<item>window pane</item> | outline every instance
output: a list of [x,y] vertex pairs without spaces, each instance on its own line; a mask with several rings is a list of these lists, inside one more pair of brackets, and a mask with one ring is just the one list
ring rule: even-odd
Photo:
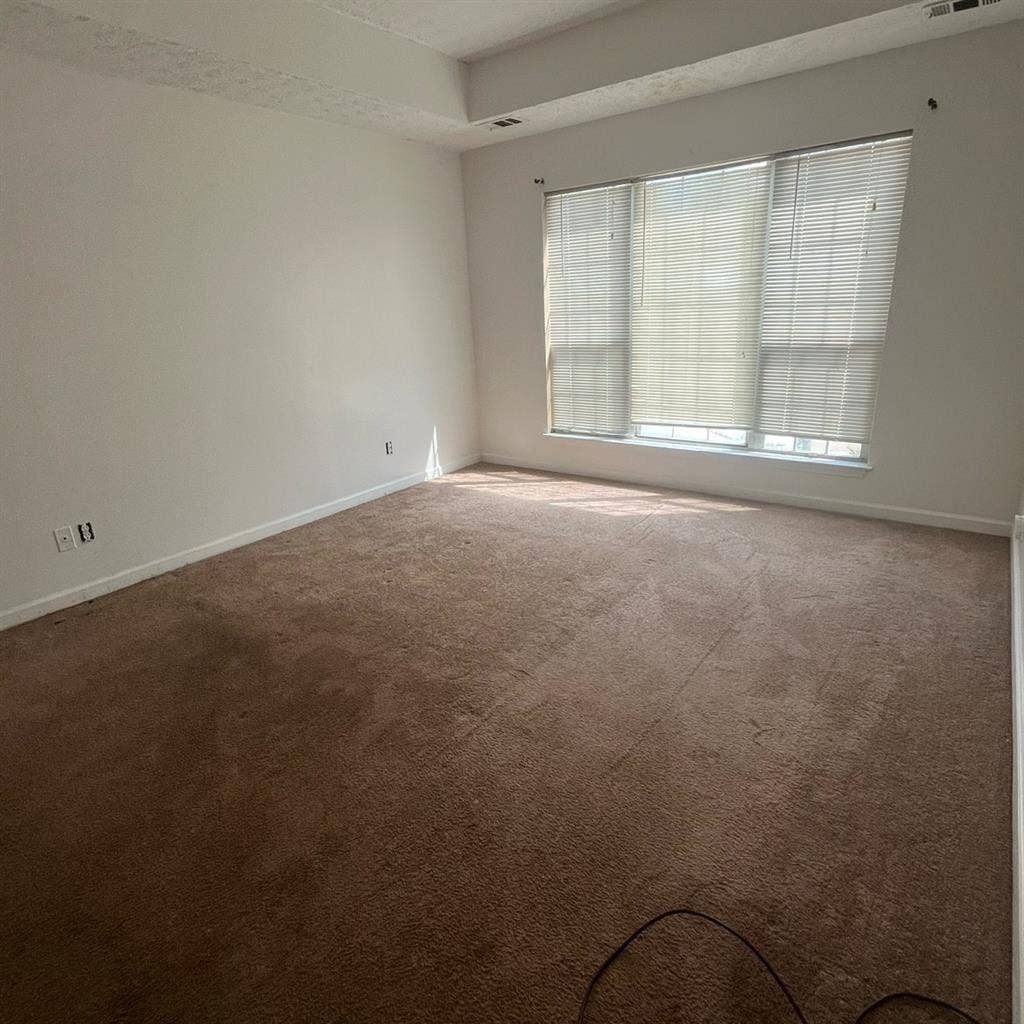
[[830,457],[858,459],[862,458],[862,447],[861,443],[830,441],[825,439],[797,437],[790,435],[769,435],[763,437],[762,450],[777,452],[784,452],[811,457]]
[[794,451],[799,453],[819,455],[824,455],[827,450],[827,444],[826,440],[806,438],[796,438],[794,441]]
[[664,440],[673,440],[691,443],[736,446],[746,446],[748,442],[748,434],[747,430],[728,428],[711,428],[696,426],[672,426],[645,424],[634,424],[634,433],[636,437]]
[[827,454],[834,457],[853,458],[862,458],[862,445],[858,443],[835,441],[828,442]]
[[680,440],[696,442],[706,442],[708,439],[708,428],[701,427],[675,426],[672,430],[673,436],[676,440]]
[[640,437],[658,439],[671,439],[673,428],[665,426],[638,424],[635,429],[636,435]]
[[747,441],[747,431],[735,429],[717,429],[713,428],[708,431],[710,441],[714,443],[730,445],[746,445]]

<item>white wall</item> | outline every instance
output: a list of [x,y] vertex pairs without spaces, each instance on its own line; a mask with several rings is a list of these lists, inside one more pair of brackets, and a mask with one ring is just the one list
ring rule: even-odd
[[[0,359],[0,614],[26,603],[408,475],[425,472],[435,431],[443,464],[471,455],[477,448],[461,175],[457,156],[429,147],[176,90],[93,76],[7,52],[0,67],[2,210],[0,261],[3,315]],[[71,553],[57,554],[51,528],[91,519],[98,540]],[[385,457],[384,440],[394,440],[396,455]]]
[[[1024,275],[1022,264],[1024,106],[1024,23],[1017,22],[469,152],[463,155],[483,453],[517,463],[748,496],[785,495],[796,502],[1006,532],[1024,476]],[[552,190],[906,129],[916,133],[869,472],[853,476],[735,456],[669,451],[602,442],[546,437],[545,355],[543,313],[541,192],[532,179],[542,176]],[[931,96],[940,104],[933,113],[925,102]]]

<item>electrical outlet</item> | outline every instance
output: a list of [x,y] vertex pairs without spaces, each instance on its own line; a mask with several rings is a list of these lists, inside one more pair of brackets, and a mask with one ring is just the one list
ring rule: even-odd
[[57,546],[59,552],[65,552],[73,549],[77,546],[71,526],[63,526],[54,530],[53,533]]
[[95,534],[91,522],[78,523],[77,530],[80,541],[84,544],[90,542],[95,539]]
[[385,451],[386,455],[394,455],[394,447],[392,441],[386,441],[385,446]]

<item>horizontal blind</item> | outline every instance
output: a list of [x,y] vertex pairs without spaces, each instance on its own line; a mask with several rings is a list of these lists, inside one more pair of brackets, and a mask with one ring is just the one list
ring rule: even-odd
[[774,176],[766,258],[759,366],[757,427],[758,431],[865,443],[870,439],[911,147],[910,135],[778,158],[774,162]]
[[556,431],[616,435],[625,435],[629,424],[629,285],[631,185],[624,184],[550,196],[545,201],[545,264],[547,308],[548,369],[552,429]]
[[690,173],[638,183],[635,187],[632,244],[631,414],[633,423],[743,428],[754,426],[757,353],[771,169],[767,160],[745,165]]

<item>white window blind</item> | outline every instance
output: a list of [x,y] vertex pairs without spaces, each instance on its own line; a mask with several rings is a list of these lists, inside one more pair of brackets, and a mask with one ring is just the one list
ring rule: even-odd
[[635,187],[632,250],[633,298],[631,324],[631,415],[633,423],[748,428],[754,427],[758,340],[771,169],[767,160],[748,165],[698,172],[638,183]]
[[867,443],[871,428],[888,313],[911,145],[909,136],[776,159],[765,276],[759,376],[758,423],[759,431]]
[[910,134],[773,157],[738,165],[549,195],[545,201],[545,271],[550,417],[553,431],[616,436],[649,436],[652,429],[730,438],[727,443],[770,448],[780,440],[808,439],[793,450],[832,453],[834,446],[856,458],[870,438],[911,149]]
[[623,435],[629,426],[630,236],[632,185],[622,184],[548,197],[545,207],[547,326],[551,420],[553,430],[576,433]]

